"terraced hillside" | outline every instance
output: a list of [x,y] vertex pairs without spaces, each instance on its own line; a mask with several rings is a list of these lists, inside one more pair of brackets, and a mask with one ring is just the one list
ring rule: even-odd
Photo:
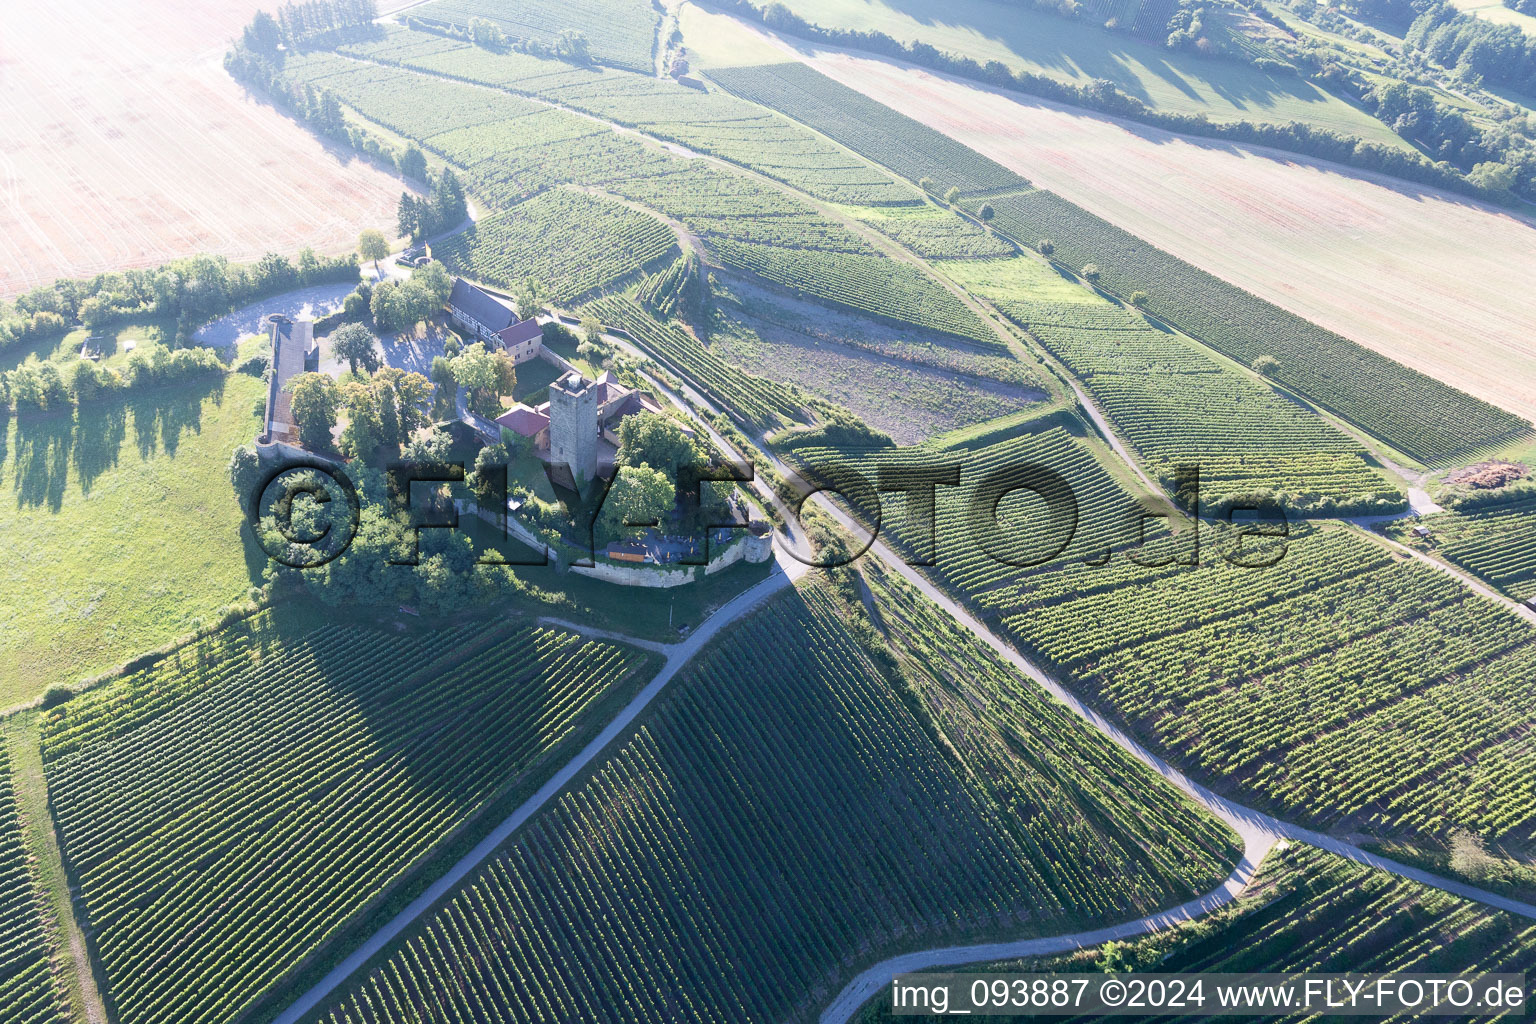
[[[946,289],[913,266],[887,257],[862,236],[776,185],[699,160],[690,160],[612,130],[608,124],[487,86],[472,85],[328,53],[314,53],[288,59],[284,73],[293,85],[328,91],[364,115],[466,170],[472,190],[492,211],[507,208],[533,192],[565,182],[601,189],[682,222],[723,266],[764,278],[796,294],[963,337],[975,344],[1003,348],[986,322]],[[528,269],[536,277],[541,271],[537,260]]]
[[[938,487],[936,549],[901,513],[898,496],[888,497],[884,530],[915,558],[934,560],[933,575],[1027,652],[1061,671],[1075,688],[1118,715],[1177,762],[1198,769],[1213,783],[1283,816],[1329,827],[1366,827],[1386,833],[1443,835],[1456,826],[1524,842],[1536,837],[1532,776],[1536,755],[1527,709],[1536,697],[1536,632],[1526,620],[1472,593],[1449,575],[1404,559],[1350,528],[1293,524],[1280,557],[1226,531],[1202,528],[1198,564],[1188,529],[1176,546],[1134,546],[1136,524],[1124,518],[1135,506],[1071,437],[1057,430],[975,446],[796,451],[806,465],[852,466],[872,481],[882,465],[906,473],[954,461],[963,466],[959,487]],[[974,512],[990,505],[976,485],[999,467],[1028,463],[1052,469],[1076,492],[1078,529],[1060,557],[1023,569],[1004,561],[1039,563],[1055,544],[1040,498],[1004,499],[996,527]]]
[[123,1024],[221,1022],[248,1009],[290,970],[405,875],[421,857],[509,789],[537,782],[599,727],[604,708],[636,686],[648,661],[637,653],[556,630],[497,624],[398,634],[347,626],[281,626],[265,614],[178,651],[158,664],[82,695],[49,713],[41,729],[51,802],[67,863],[77,879],[112,1011]]
[[1091,396],[1165,489],[1176,488],[1180,466],[1199,466],[1201,507],[1208,515],[1264,497],[1278,499],[1292,515],[1380,514],[1405,510],[1407,497],[1368,458],[1358,442],[1307,408],[1130,309],[1108,301],[1094,289],[1067,283],[1061,274],[1030,256],[1004,260],[951,262],[945,270],[1032,334],[1081,381]]
[[714,643],[602,767],[534,820],[466,886],[324,1017],[330,1024],[409,1021],[426,1004],[446,1018],[750,1021],[812,1020],[852,971],[894,950],[984,935],[1059,931],[1085,920],[1115,920],[1205,889],[1225,874],[1233,856],[1232,837],[1112,746],[1051,705],[980,646],[908,594],[895,595],[876,579],[874,628],[886,630],[893,651],[819,583],[785,595]]
[[11,766],[4,737],[0,737],[0,1019],[11,1024],[62,1024],[67,1019],[52,977],[50,958],[27,851],[23,843],[16,802],[12,788]]
[[1530,423],[1319,327],[1169,255],[1051,193],[1039,189],[946,136],[799,63],[712,70],[710,75],[727,88],[805,123],[906,178],[933,177],[941,189],[952,184],[964,191],[987,192],[965,202],[974,212],[989,204],[997,230],[1026,245],[1052,240],[1056,260],[1076,269],[1094,263],[1104,286],[1124,296],[1145,292],[1147,309],[1246,366],[1267,355],[1275,360],[1273,379],[1355,423],[1407,455],[1432,464],[1447,464],[1530,433]]

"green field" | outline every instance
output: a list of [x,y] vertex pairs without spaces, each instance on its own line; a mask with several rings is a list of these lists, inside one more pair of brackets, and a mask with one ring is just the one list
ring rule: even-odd
[[[1527,920],[1352,862],[1313,847],[1283,843],[1270,853],[1241,899],[1211,915],[1121,946],[1120,955],[1141,970],[1160,972],[1286,973],[1315,972],[1360,973],[1523,973],[1536,958],[1536,928]],[[976,971],[1094,971],[1106,958],[1102,946],[1061,957],[974,967]],[[888,997],[873,1000],[854,1018],[855,1024],[880,1024],[910,1019],[890,1014]],[[1050,1018],[1064,1022],[1125,1021],[1127,1017],[1062,1017]],[[1019,1017],[980,1016],[971,1019],[999,1024]]]
[[[1387,524],[1385,533],[1401,542],[1435,554],[1472,573],[1517,601],[1527,601],[1536,597],[1536,499],[1528,496],[1524,499],[1438,514],[1422,521],[1404,521]],[[1430,537],[1420,539],[1411,532],[1418,525],[1428,526]]]
[[898,950],[986,936],[1049,933],[1177,902],[1221,879],[1236,853],[1231,836],[1107,742],[1091,733],[910,592],[875,577],[875,624],[895,647],[889,654],[869,623],[817,584],[785,595],[716,641],[601,767],[542,813],[328,1014],[331,1022],[407,1022],[426,1004],[448,1019],[478,1019],[489,1006],[504,1019],[749,1022],[811,1019],[860,966]]
[[652,659],[611,643],[585,641],[569,632],[502,621],[399,633],[348,625],[314,626],[313,610],[261,614],[177,651],[164,661],[76,698],[47,715],[40,731],[51,805],[106,980],[105,994],[119,1022],[221,1021],[243,1012],[444,839],[508,793],[530,791],[591,736],[646,678]]
[[1406,145],[1387,126],[1354,106],[1294,76],[1266,72],[1236,61],[1204,58],[1103,29],[1086,17],[1078,21],[1035,8],[987,0],[787,0],[786,6],[810,22],[827,27],[882,32],[904,43],[918,41],[985,63],[994,59],[1014,69],[1085,87],[1096,79],[1106,80],[1155,109],[1177,113],[1204,114],[1215,120],[1284,123],[1296,121],[1392,146]]
[[4,737],[0,735],[0,1019],[10,1024],[61,1024],[67,1019],[52,977],[50,956],[27,849],[23,841],[12,784],[11,766]]
[[676,238],[664,223],[610,199],[562,189],[553,189],[478,221],[465,231],[433,246],[433,257],[442,260],[451,271],[494,285],[513,288],[529,278],[538,282],[549,299],[566,304],[637,273],[676,250]]
[[[1359,426],[1410,457],[1431,464],[1451,464],[1530,435],[1531,423],[1291,314],[1158,249],[1049,192],[1025,186],[1022,180],[953,140],[799,63],[713,71],[723,86],[798,119],[905,177],[929,176],[963,191],[989,189],[987,197],[967,199],[965,206],[978,214],[983,201],[995,210],[994,229],[1024,245],[1035,246],[1047,238],[1055,244],[1053,258],[1069,268],[1098,267],[1101,286],[1128,300],[1137,291],[1146,293],[1146,309],[1245,366],[1267,355],[1278,362],[1270,374],[1277,382]],[[1010,179],[1016,187],[998,192]]]
[[[1029,285],[978,286],[1006,316],[1027,329],[1076,376],[1164,488],[1174,490],[1180,466],[1199,466],[1201,508],[1210,515],[1265,495],[1277,499],[1292,515],[1389,514],[1407,507],[1402,490],[1369,464],[1360,444],[1312,411],[1227,363],[1213,358],[1205,348],[1150,322],[1133,308],[1120,307],[1084,286],[1062,301],[1055,271],[1043,267],[1032,272],[1048,279],[1040,299]],[[976,277],[1004,279],[1029,275],[1003,272],[988,264],[955,263],[954,272],[977,266]],[[1028,256],[1007,263],[1039,263]]]
[[227,464],[233,447],[252,440],[259,425],[252,406],[266,394],[262,381],[235,373],[211,385],[205,381],[90,403],[79,413],[0,418],[0,475],[10,499],[0,504],[0,538],[9,554],[0,578],[0,708],[32,700],[50,685],[94,674],[186,634],[230,604],[245,600],[258,550],[242,539],[241,514],[228,487]]
[[[871,480],[881,464],[912,470],[956,461],[962,468],[959,487],[939,488],[934,576],[1022,649],[1060,672],[1082,694],[1123,719],[1168,757],[1250,804],[1328,828],[1366,828],[1386,835],[1442,836],[1458,826],[1522,844],[1536,839],[1536,803],[1529,798],[1536,753],[1520,726],[1536,693],[1536,632],[1527,622],[1430,567],[1407,562],[1355,530],[1292,524],[1283,557],[1264,568],[1256,542],[1202,527],[1198,565],[1167,560],[1195,556],[1188,529],[1178,543],[1135,546],[1134,504],[1069,435],[1055,431],[952,448],[802,449],[793,454],[808,467],[850,465]],[[1040,561],[1052,548],[1040,498],[999,505],[998,526],[976,521],[974,487],[994,469],[1025,461],[1058,472],[1075,491],[1079,515],[1071,544],[1060,556],[1037,567],[1018,568],[1003,561]],[[930,550],[893,495],[887,498],[883,534],[919,556]]]
[[472,19],[485,19],[497,25],[510,39],[526,39],[546,44],[555,43],[565,31],[579,32],[586,40],[592,59],[642,73],[651,73],[654,68],[652,57],[659,18],[654,7],[645,0],[523,0],[514,7],[485,0],[437,0],[411,10],[410,15],[458,26],[468,26]]

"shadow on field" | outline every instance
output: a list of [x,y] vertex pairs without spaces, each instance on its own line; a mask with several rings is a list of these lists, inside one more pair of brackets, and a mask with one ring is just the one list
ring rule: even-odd
[[46,507],[53,512],[60,511],[72,470],[82,492],[88,495],[101,475],[119,465],[132,423],[133,443],[142,462],[162,453],[174,458],[184,433],[201,431],[203,403],[208,399],[223,400],[224,378],[216,378],[95,399],[78,409],[16,416],[13,437],[7,436],[12,420],[0,417],[0,467],[10,464],[18,508]]

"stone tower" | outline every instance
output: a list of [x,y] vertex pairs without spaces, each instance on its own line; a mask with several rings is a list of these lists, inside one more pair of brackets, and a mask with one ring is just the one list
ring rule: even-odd
[[551,464],[568,466],[578,487],[590,481],[596,475],[599,431],[598,386],[574,371],[561,377],[549,386],[549,460]]

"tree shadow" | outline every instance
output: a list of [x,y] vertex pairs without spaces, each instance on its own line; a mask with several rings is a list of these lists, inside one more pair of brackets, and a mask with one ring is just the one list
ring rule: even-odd
[[60,510],[67,485],[73,439],[74,419],[71,411],[17,416],[13,468],[18,507],[47,507],[52,513]]

